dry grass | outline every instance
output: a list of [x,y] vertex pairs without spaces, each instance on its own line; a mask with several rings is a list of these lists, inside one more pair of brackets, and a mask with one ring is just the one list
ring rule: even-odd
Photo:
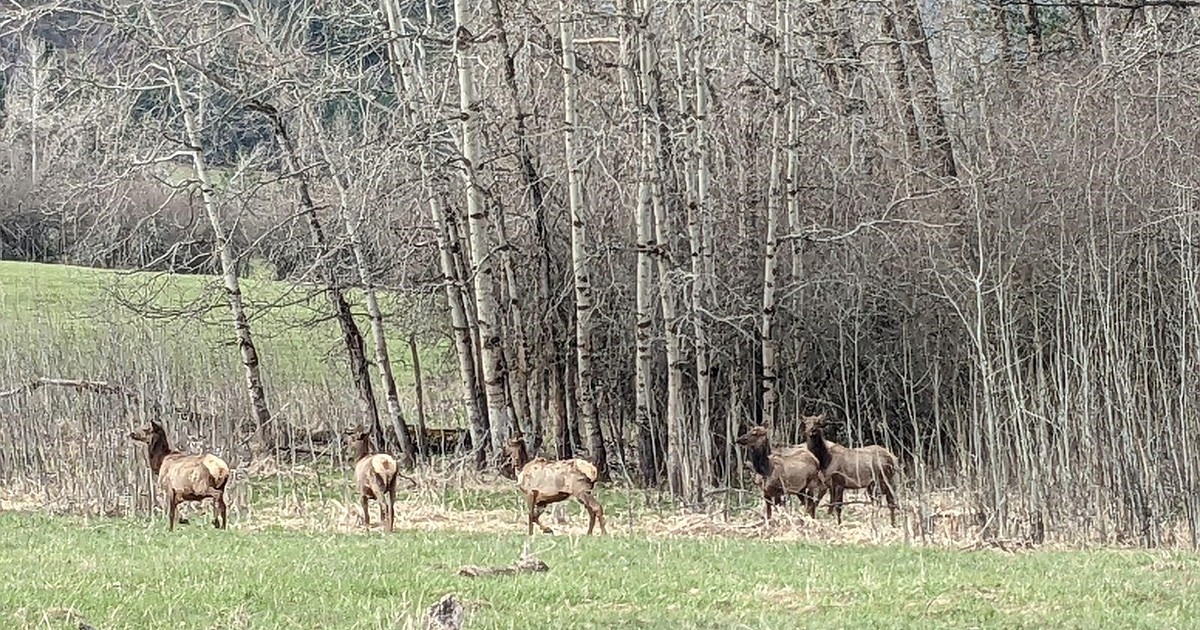
[[[702,511],[674,509],[650,492],[604,485],[599,496],[606,506],[610,535],[654,539],[750,539],[842,545],[913,545],[965,550],[990,548],[1008,552],[1036,548],[1058,549],[1124,545],[1049,540],[1036,545],[1027,539],[998,539],[985,534],[986,521],[963,494],[948,490],[932,492],[919,502],[902,494],[899,524],[892,528],[883,505],[868,503],[864,493],[852,493],[839,526],[822,506],[815,520],[806,516],[794,501],[776,512],[769,524],[763,523],[761,500],[755,492],[725,491],[723,503]],[[299,531],[349,534],[363,531],[359,502],[351,491],[349,471],[330,471],[307,465],[283,465],[269,456],[235,469],[227,493],[232,528],[253,531],[280,529]],[[418,469],[400,481],[396,505],[396,528],[401,531],[512,534],[525,530],[524,504],[512,481],[495,475],[477,473],[459,465],[443,465]],[[0,509],[66,515],[125,516],[138,514],[141,503],[125,492],[104,504],[83,505],[70,497],[49,494],[43,485],[26,479],[0,485]],[[558,535],[578,536],[586,532],[586,513],[573,501],[552,506],[549,520]],[[209,503],[182,505],[183,517],[203,513],[194,522],[206,525]],[[371,529],[380,527],[378,505],[371,503]],[[162,519],[162,511],[155,509],[154,518]]]

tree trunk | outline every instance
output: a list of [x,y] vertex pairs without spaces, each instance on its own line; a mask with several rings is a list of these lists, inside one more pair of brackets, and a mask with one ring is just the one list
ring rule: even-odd
[[[762,347],[762,402],[763,424],[770,428],[776,424],[778,400],[776,354],[777,343],[773,336],[773,331],[776,309],[776,279],[778,248],[779,199],[782,195],[782,172],[786,158],[782,146],[785,132],[786,86],[785,60],[782,48],[776,47],[774,55],[773,89],[776,96],[771,117],[771,153],[767,203],[766,232],[760,336]],[[775,0],[775,15],[778,28],[782,27],[788,13],[787,0]]]
[[[516,153],[521,175],[526,188],[531,214],[535,215],[543,209],[545,194],[542,179],[536,167],[528,138],[527,117],[517,82],[515,53],[509,40],[501,0],[492,0],[493,14],[493,25],[497,31],[503,54],[504,82],[509,94],[509,107],[515,130]],[[530,372],[525,322],[520,309],[521,297],[517,287],[510,250],[501,220],[500,233],[505,277],[509,290],[509,309],[513,327],[516,331],[513,341],[516,346],[516,360],[513,372],[513,386],[519,424],[522,424],[522,432],[531,435],[540,430],[537,426],[529,400],[529,378]]]
[[901,23],[909,59],[915,59],[916,63],[909,66],[913,82],[913,91],[918,103],[920,115],[923,121],[922,125],[934,165],[943,176],[956,177],[957,171],[953,149],[938,91],[935,71],[919,8],[914,0],[895,0],[897,13]]
[[261,376],[260,362],[243,302],[237,270],[237,261],[221,221],[215,192],[203,154],[203,147],[200,132],[196,125],[193,112],[176,67],[172,61],[167,63],[175,99],[181,112],[195,176],[200,185],[201,198],[213,233],[214,249],[222,270],[222,278],[245,373],[246,384],[256,425],[257,446],[261,447],[271,422],[271,415],[266,399]]
[[[631,117],[640,117],[640,169],[636,204],[634,210],[637,245],[635,341],[636,345],[635,374],[636,426],[639,470],[641,482],[648,487],[657,486],[659,466],[654,428],[655,421],[651,413],[653,321],[654,317],[653,278],[653,256],[655,244],[651,196],[655,149],[652,121],[646,109],[648,105],[641,97],[636,68],[639,64],[641,44],[633,26],[633,20],[626,20],[621,36],[623,81],[625,101],[629,108]],[[627,13],[635,15],[636,0],[627,0]]]
[[264,114],[270,121],[282,152],[282,156],[289,175],[296,178],[298,199],[308,225],[325,286],[325,293],[339,326],[348,355],[352,378],[355,384],[362,418],[371,429],[376,444],[383,445],[386,439],[379,417],[366,357],[364,340],[358,327],[332,265],[333,254],[316,211],[316,205],[311,195],[307,172],[300,162],[295,145],[288,128],[277,109],[271,104],[259,101],[251,101],[250,107]]
[[410,333],[408,340],[414,379],[414,391],[416,402],[416,444],[418,452],[424,457],[428,457],[428,447],[426,439],[426,414],[424,396],[423,378],[417,342],[415,333]]
[[667,208],[662,197],[663,158],[662,118],[659,97],[657,47],[650,29],[643,25],[640,31],[640,47],[641,65],[639,77],[645,113],[642,122],[649,130],[652,152],[647,156],[651,204],[654,214],[655,244],[653,248],[659,279],[659,296],[663,315],[668,367],[667,438],[667,467],[668,485],[673,496],[685,500],[695,495],[691,490],[696,487],[693,462],[689,461],[685,454],[686,420],[683,405],[683,363],[679,328],[681,324],[673,278],[674,265],[669,256],[669,243],[670,227]]
[[708,307],[707,299],[713,279],[710,275],[711,243],[707,236],[711,234],[714,211],[709,196],[710,180],[707,129],[706,125],[709,114],[709,99],[704,59],[704,3],[700,0],[695,0],[693,8],[695,104],[694,121],[695,199],[689,218],[689,235],[691,243],[691,261],[693,281],[691,295],[691,307],[698,395],[698,428],[696,438],[699,442],[697,473],[697,501],[704,499],[700,494],[703,484],[714,482],[713,460],[712,389],[709,341],[704,312]]
[[511,426],[512,414],[507,401],[507,378],[503,364],[503,340],[499,337],[498,314],[494,291],[493,267],[491,257],[493,247],[489,214],[478,178],[478,170],[481,161],[480,106],[475,91],[474,69],[475,63],[473,33],[477,31],[469,13],[467,0],[454,0],[454,10],[456,27],[455,44],[459,84],[460,123],[463,161],[462,168],[467,200],[468,226],[475,294],[476,312],[481,348],[481,359],[491,436],[491,446],[497,454],[504,448]]
[[309,120],[324,160],[333,172],[332,176],[339,195],[339,213],[343,222],[346,236],[355,259],[358,276],[363,287],[366,305],[369,317],[380,381],[384,392],[390,418],[402,452],[409,466],[417,462],[417,446],[408,428],[399,399],[388,346],[382,312],[379,306],[374,281],[362,244],[358,219],[349,207],[349,183],[341,167],[334,167],[332,153],[322,138],[316,118],[310,115]]
[[1042,52],[1042,29],[1036,4],[1032,3],[1025,4],[1025,12],[1027,28],[1028,64],[1036,63]]
[[[432,218],[439,255],[439,260],[455,344],[463,401],[466,407],[472,438],[472,445],[477,467],[481,469],[486,465],[489,439],[488,419],[480,403],[480,390],[476,359],[476,350],[467,310],[468,301],[464,295],[465,277],[459,270],[459,243],[442,197],[441,180],[433,175],[432,163],[436,158],[430,149],[424,149],[420,157],[420,173]],[[393,0],[382,0],[389,30],[389,60],[394,82],[405,95],[403,114],[410,126],[418,123],[416,112],[428,109],[420,91],[404,74],[404,67],[419,67],[415,60],[408,60],[400,45],[406,35],[400,25],[401,8],[395,5]],[[431,27],[434,17],[434,8],[431,0],[426,3],[426,25]],[[422,427],[418,439],[424,441],[425,433]]]
[[601,425],[596,415],[592,376],[592,318],[593,308],[588,256],[585,247],[587,236],[584,205],[582,161],[576,154],[578,139],[577,85],[574,40],[574,16],[568,13],[566,1],[559,0],[560,34],[561,38],[564,88],[564,144],[568,173],[569,203],[571,218],[571,241],[575,304],[578,415],[589,453],[602,478],[608,479],[607,455]]
[[895,112],[900,126],[904,131],[906,154],[911,158],[921,152],[921,142],[911,85],[905,63],[902,43],[891,11],[883,10],[880,14],[880,28],[883,38],[887,42],[888,62],[892,77],[893,89],[891,99],[895,106]]
[[452,236],[449,231],[441,199],[436,195],[432,195],[429,203],[434,224],[444,285],[450,312],[452,328],[454,335],[460,378],[463,390],[463,402],[467,408],[472,436],[472,444],[477,466],[482,469],[486,465],[489,440],[488,418],[483,412],[478,394],[479,390],[474,353],[474,345],[464,303],[463,282],[458,275]]

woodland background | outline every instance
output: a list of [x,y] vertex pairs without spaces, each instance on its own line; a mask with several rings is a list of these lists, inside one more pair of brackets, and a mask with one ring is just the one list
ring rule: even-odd
[[[613,479],[666,490],[682,505],[701,506],[712,489],[746,482],[732,438],[756,422],[771,426],[776,443],[800,442],[798,415],[826,410],[840,422],[839,442],[886,444],[903,460],[908,498],[922,515],[932,491],[951,487],[993,535],[1156,543],[1197,540],[1200,320],[1197,195],[1200,182],[1200,22],[1192,2],[983,2],[978,0],[564,1],[79,0],[0,4],[0,258],[144,272],[112,286],[114,335],[80,345],[38,323],[6,330],[5,383],[21,383],[33,373],[74,373],[128,385],[126,406],[12,390],[0,435],[11,446],[39,436],[65,444],[119,444],[131,416],[177,411],[180,427],[226,449],[269,449],[294,434],[359,420],[414,460],[424,445],[412,419],[469,428],[475,463],[485,467],[516,429],[552,455],[590,457]],[[301,331],[336,330],[321,377],[303,379],[288,358],[263,351],[271,311],[307,308]],[[201,319],[225,327],[208,360],[164,351],[180,340],[139,329],[137,322]],[[420,411],[407,383],[418,345],[447,351],[425,386],[447,401]],[[0,455],[2,477],[55,476],[55,458],[24,446]],[[204,274],[203,287],[164,307],[160,296],[174,274]],[[97,453],[92,463],[131,476],[124,456]]]

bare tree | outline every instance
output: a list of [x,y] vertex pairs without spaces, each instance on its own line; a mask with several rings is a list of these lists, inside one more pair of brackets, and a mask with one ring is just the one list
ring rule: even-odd
[[511,427],[512,416],[507,397],[507,374],[503,364],[504,342],[499,335],[498,309],[494,292],[492,224],[477,171],[481,163],[480,110],[476,92],[474,69],[476,63],[474,33],[480,29],[475,24],[475,15],[469,11],[466,0],[454,0],[455,29],[455,51],[459,83],[459,105],[463,162],[461,166],[466,192],[470,249],[480,344],[480,354],[491,435],[491,446],[497,454],[502,450]]
[[574,34],[574,17],[568,10],[565,0],[559,0],[559,16],[562,53],[564,96],[564,143],[567,165],[571,227],[572,266],[576,314],[576,346],[578,415],[584,431],[590,456],[602,476],[608,477],[608,464],[601,426],[596,414],[592,373],[592,317],[593,307],[588,256],[585,246],[587,238],[583,184],[582,161],[576,152],[579,132]]

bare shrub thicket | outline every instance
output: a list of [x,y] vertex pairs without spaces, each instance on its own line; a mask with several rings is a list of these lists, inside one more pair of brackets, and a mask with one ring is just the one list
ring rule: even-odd
[[[780,444],[801,443],[801,414],[828,412],[831,438],[849,446],[883,443],[901,459],[901,497],[923,533],[935,532],[945,516],[938,497],[951,488],[983,536],[1196,545],[1200,300],[1197,290],[1200,23],[1186,6],[881,2],[615,3],[484,2],[130,3],[37,3],[0,17],[4,88],[0,112],[0,243],[5,257],[218,274],[226,296],[256,267],[330,297],[313,321],[345,322],[336,295],[355,288],[388,289],[438,300],[437,327],[450,339],[454,354],[442,392],[471,431],[479,465],[519,429],[534,448],[600,462],[600,476],[668,489],[681,503],[703,503],[714,486],[740,485],[747,477],[733,438],[761,423]],[[180,426],[233,449],[268,427],[403,426],[415,409],[410,393],[388,394],[385,348],[342,326],[323,390],[307,393],[265,354],[260,371],[243,368],[262,329],[241,320],[232,299],[221,307],[230,342],[217,369],[182,369],[187,353],[160,352],[153,337],[113,335],[130,344],[73,346],[53,323],[33,337],[8,334],[3,379],[69,372],[122,381],[143,396],[129,409],[54,390],[0,399],[0,472],[4,479],[50,477],[63,496],[89,496],[69,481],[80,460],[54,455],[87,445],[90,466],[133,484],[135,468],[118,440],[135,416],[202,401],[211,423]],[[404,333],[432,318],[380,313],[374,324]],[[145,302],[113,322],[135,330]]]

